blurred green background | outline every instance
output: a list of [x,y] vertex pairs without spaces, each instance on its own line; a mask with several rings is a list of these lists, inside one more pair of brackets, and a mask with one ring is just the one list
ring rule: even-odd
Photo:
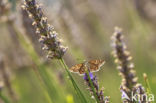
[[[114,59],[111,54],[112,50],[111,44],[112,42],[110,38],[112,36],[115,26],[119,26],[123,29],[124,39],[127,45],[128,49],[131,53],[135,65],[135,69],[139,78],[139,82],[145,85],[143,77],[143,73],[147,73],[151,87],[153,93],[156,94],[156,32],[156,10],[156,1],[154,0],[95,0],[36,0],[41,3],[45,14],[48,18],[49,23],[54,26],[55,29],[59,34],[63,41],[64,45],[68,46],[68,51],[65,55],[64,58],[68,66],[70,67],[85,60],[98,59],[102,59],[106,61],[106,63],[99,72],[95,73],[98,78],[100,87],[105,87],[104,94],[106,96],[110,96],[110,100],[115,103],[121,103],[121,96],[119,88],[120,87],[121,79],[118,75],[118,71],[114,63]],[[21,8],[22,0],[17,0],[13,2],[11,1],[9,4],[10,10],[4,15],[0,15],[0,55],[3,55],[6,72],[10,80],[11,88],[14,93],[17,97],[12,97],[9,93],[10,90],[5,85],[3,91],[6,96],[10,98],[16,98],[15,103],[48,103],[48,100],[43,89],[42,85],[33,70],[35,62],[39,68],[46,70],[51,79],[47,79],[47,81],[51,82],[53,86],[53,90],[56,90],[52,94],[56,99],[54,103],[80,103],[72,86],[67,75],[64,70],[56,60],[50,60],[46,58],[46,52],[41,51],[41,46],[38,42],[37,37],[31,26],[31,20],[26,21],[27,15],[23,12]],[[91,98],[86,88],[87,87],[84,83],[83,77],[76,74],[72,74],[74,77],[78,85],[87,98]],[[9,23],[4,21],[6,17],[13,18],[13,24],[15,28],[22,37],[17,36],[12,30]],[[30,45],[35,48],[35,56],[33,54]],[[0,79],[2,82],[4,79],[1,72]],[[25,41],[29,41],[29,45],[25,44]],[[89,102],[90,103],[94,102],[91,99]],[[29,28],[30,31],[25,31]]]

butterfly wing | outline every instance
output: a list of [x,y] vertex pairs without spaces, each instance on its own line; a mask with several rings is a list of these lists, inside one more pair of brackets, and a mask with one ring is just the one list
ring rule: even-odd
[[105,61],[103,60],[92,60],[88,62],[90,71],[93,72],[99,71],[100,67],[104,65]]
[[73,66],[69,69],[71,72],[78,73],[80,69],[82,66],[82,64],[77,64]]
[[85,71],[86,67],[83,63],[80,69],[79,68],[79,73],[80,75],[85,73],[86,69]]
[[73,66],[69,69],[70,71],[75,73],[84,74],[85,72],[85,67],[83,63],[79,64],[75,64],[77,65]]

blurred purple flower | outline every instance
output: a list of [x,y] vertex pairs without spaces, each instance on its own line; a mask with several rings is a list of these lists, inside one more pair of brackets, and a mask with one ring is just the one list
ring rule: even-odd
[[[89,79],[87,74],[85,73],[83,78],[84,80],[88,80]],[[91,79],[92,81],[94,78],[93,74],[90,72],[89,71],[89,75]]]

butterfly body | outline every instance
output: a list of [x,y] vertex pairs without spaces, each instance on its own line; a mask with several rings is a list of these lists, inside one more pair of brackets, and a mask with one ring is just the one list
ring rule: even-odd
[[87,61],[83,63],[77,64],[74,66],[73,66],[69,69],[70,71],[75,73],[79,73],[80,75],[85,73],[87,69],[91,72],[96,72],[100,70],[100,67],[104,65],[105,61],[103,60],[89,60],[91,61]]

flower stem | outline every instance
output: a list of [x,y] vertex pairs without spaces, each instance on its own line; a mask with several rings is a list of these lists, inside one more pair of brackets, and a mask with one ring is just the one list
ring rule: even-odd
[[91,86],[91,88],[93,92],[93,94],[97,102],[97,103],[101,103],[100,102],[97,95],[92,81],[90,77],[89,72],[90,71],[86,70],[86,73],[89,80],[89,82]]
[[146,73],[143,74],[143,75],[145,83],[146,89],[147,94],[150,95],[148,94],[152,93],[149,81]]
[[9,98],[7,98],[3,95],[1,91],[0,92],[0,97],[3,101],[5,103],[10,103],[8,99]]
[[63,66],[65,69],[72,83],[74,88],[80,99],[82,103],[87,103],[87,101],[83,94],[77,85],[70,72],[69,73],[69,69],[65,62],[63,58],[61,58],[60,61]]

